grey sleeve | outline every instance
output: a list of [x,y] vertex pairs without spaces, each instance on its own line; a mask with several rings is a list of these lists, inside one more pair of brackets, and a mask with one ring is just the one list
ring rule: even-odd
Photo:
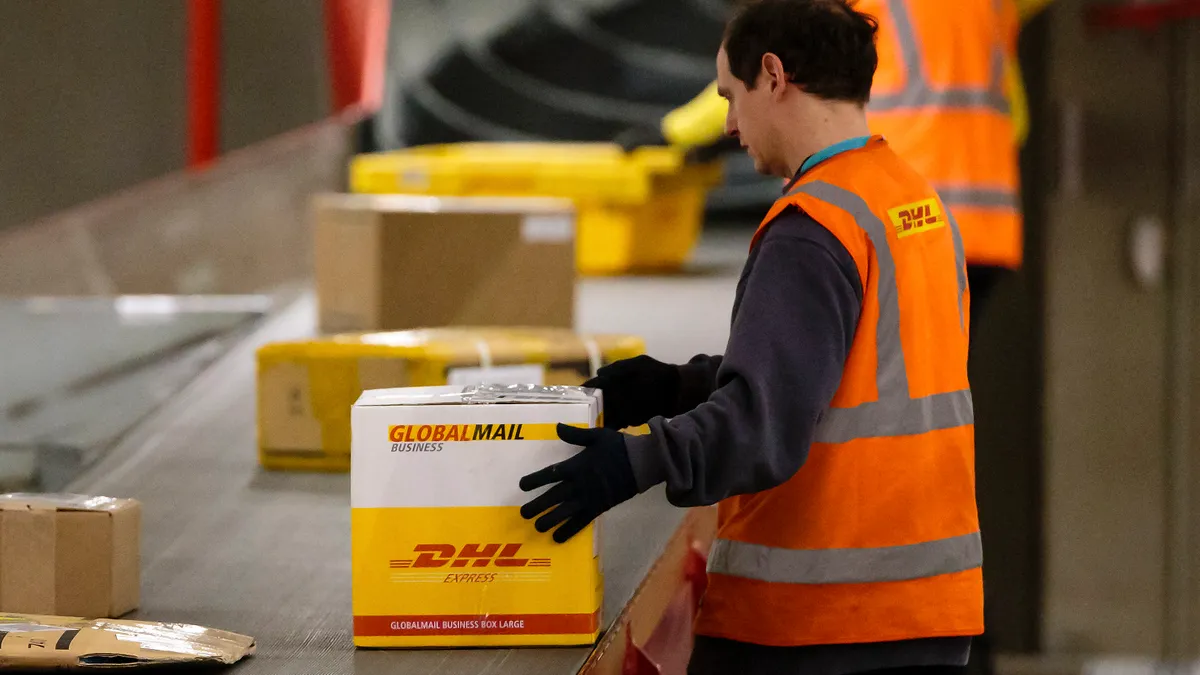
[[661,417],[650,420],[650,435],[627,438],[627,446],[640,490],[665,481],[668,500],[678,506],[708,505],[729,497],[773,488],[790,479],[806,460],[817,421],[840,384],[842,370],[856,330],[862,302],[862,284],[853,259],[833,234],[800,212],[789,212],[773,224],[761,241],[745,285],[726,350],[716,375],[716,389],[709,398],[691,411],[668,420]]
[[682,414],[690,411],[708,399],[717,388],[717,374],[724,357],[720,355],[702,355],[694,356],[687,364],[678,367],[680,374],[680,387],[679,396],[673,414]]

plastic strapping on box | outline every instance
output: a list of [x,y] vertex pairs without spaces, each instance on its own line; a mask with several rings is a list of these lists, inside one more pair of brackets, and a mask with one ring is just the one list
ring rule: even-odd
[[462,401],[469,404],[510,403],[559,403],[586,402],[592,399],[590,390],[575,386],[516,384],[484,384],[465,388],[461,393]]
[[118,508],[121,500],[109,497],[70,494],[62,493],[8,493],[0,495],[0,508],[10,506],[87,511],[109,511]]
[[475,344],[480,360],[480,367],[486,369],[491,368],[493,364],[491,351],[489,346],[485,340],[480,339],[475,342]]
[[583,339],[585,348],[587,352],[588,356],[590,371],[590,377],[595,378],[602,363],[602,353],[597,342],[592,337],[584,337]]

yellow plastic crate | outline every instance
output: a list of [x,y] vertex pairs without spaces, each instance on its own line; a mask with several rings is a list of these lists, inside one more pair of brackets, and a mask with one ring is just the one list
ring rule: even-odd
[[350,409],[363,390],[396,387],[446,385],[458,374],[469,379],[468,370],[486,364],[497,369],[537,370],[543,384],[579,385],[590,377],[592,371],[605,364],[644,353],[643,339],[624,335],[580,335],[567,329],[535,328],[465,327],[338,335],[326,338],[266,344],[257,350],[257,422],[260,465],[269,469],[324,471],[349,471],[350,462]]
[[672,271],[685,264],[701,232],[705,199],[709,189],[722,179],[719,165],[688,166],[680,150],[647,146],[626,154],[618,145],[604,143],[465,143],[424,146],[393,152],[359,155],[350,164],[351,191],[363,193],[400,193],[451,196],[542,196],[572,199],[577,208],[577,266],[582,273],[596,275],[646,271]]

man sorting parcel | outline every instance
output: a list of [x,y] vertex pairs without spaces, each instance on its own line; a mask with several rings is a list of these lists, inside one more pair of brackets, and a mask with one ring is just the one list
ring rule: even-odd
[[[607,429],[559,428],[560,437],[583,451],[521,479],[521,489],[538,492],[521,510],[539,529],[564,542],[605,511],[662,482],[672,504],[684,507],[719,503],[718,534],[709,557],[709,581],[695,626],[697,637],[688,672],[841,674],[888,670],[956,672],[967,663],[972,637],[983,632],[982,557],[974,491],[973,414],[967,375],[969,300],[962,243],[954,219],[928,183],[891,150],[885,137],[870,136],[864,110],[877,64],[875,20],[841,0],[762,0],[744,7],[729,23],[717,60],[719,91],[730,102],[725,132],[739,139],[762,173],[793,179],[757,229],[737,291],[728,345],[723,356],[697,356],[684,366],[666,365],[645,356],[612,364],[588,384],[604,390]],[[649,422],[650,435],[632,437],[616,430]]]

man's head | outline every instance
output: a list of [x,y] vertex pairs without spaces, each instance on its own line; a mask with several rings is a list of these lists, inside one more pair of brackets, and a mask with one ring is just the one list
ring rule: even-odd
[[825,142],[846,116],[862,116],[877,64],[875,40],[878,25],[874,18],[855,11],[848,0],[755,0],[744,5],[729,22],[717,60],[719,93],[730,102],[725,133],[738,137],[762,173],[789,177],[797,168],[795,154],[816,152],[830,143]]

